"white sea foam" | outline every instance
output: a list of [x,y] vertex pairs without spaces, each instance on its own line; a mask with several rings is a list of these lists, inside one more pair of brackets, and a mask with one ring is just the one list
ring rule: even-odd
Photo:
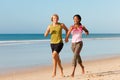
[[[46,39],[42,40],[16,40],[4,41],[0,41],[0,46],[3,46],[14,45],[27,44],[32,44],[39,43],[50,42],[50,39]],[[109,38],[83,38],[83,40],[120,40],[120,37],[111,37]],[[69,39],[70,41],[72,40],[70,39]],[[64,42],[64,39],[63,40]]]
[[93,40],[120,40],[120,37],[111,37],[109,38],[85,38],[83,39],[87,39],[90,40],[88,39]]
[[11,41],[0,41],[0,46],[13,45],[26,44],[32,44],[36,43],[49,42],[51,40],[13,40]]

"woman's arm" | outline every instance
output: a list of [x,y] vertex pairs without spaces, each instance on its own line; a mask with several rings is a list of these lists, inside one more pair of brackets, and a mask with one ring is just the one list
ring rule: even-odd
[[72,26],[71,26],[68,31],[65,39],[65,43],[66,42],[70,41],[68,39],[72,30]]
[[85,26],[83,26],[83,30],[84,30],[86,35],[89,35],[89,31],[87,30]]
[[61,23],[63,24],[61,24],[63,29],[65,30],[67,36],[68,28],[64,25],[66,24]]
[[45,37],[47,37],[50,31],[50,26],[48,26],[44,34]]

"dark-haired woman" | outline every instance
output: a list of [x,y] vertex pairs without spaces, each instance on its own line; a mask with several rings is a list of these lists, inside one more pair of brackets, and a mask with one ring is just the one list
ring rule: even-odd
[[80,54],[83,44],[82,39],[82,32],[84,31],[86,34],[87,36],[89,33],[89,31],[85,28],[86,27],[82,25],[81,22],[81,16],[77,14],[73,16],[74,24],[75,25],[72,25],[68,31],[65,41],[68,42],[68,39],[70,35],[71,32],[72,36],[72,47],[71,47],[74,54],[73,61],[72,62],[73,66],[73,70],[71,76],[72,77],[74,77],[74,75],[77,63],[78,61],[78,63],[82,69],[82,74],[86,73],[85,72],[84,67],[82,63],[82,60]]

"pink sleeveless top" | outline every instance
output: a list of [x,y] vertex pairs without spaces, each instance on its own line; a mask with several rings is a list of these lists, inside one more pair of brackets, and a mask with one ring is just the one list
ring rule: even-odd
[[79,28],[75,28],[73,24],[72,28],[73,27],[71,32],[72,36],[72,43],[76,43],[77,42],[82,41],[82,34],[83,30],[82,29],[82,25],[79,26]]

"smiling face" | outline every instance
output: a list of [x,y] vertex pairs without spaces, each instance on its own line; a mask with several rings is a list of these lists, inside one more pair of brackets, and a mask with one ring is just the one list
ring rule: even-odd
[[53,23],[57,23],[58,21],[58,17],[54,16],[53,17]]
[[79,24],[80,23],[80,19],[76,16],[72,19],[74,20],[74,24]]
[[56,14],[52,16],[51,21],[54,23],[58,23],[59,18],[58,15],[57,16]]
[[74,15],[73,20],[74,20],[74,24],[75,24],[79,25],[81,21],[81,16],[79,14],[75,14],[77,15]]

